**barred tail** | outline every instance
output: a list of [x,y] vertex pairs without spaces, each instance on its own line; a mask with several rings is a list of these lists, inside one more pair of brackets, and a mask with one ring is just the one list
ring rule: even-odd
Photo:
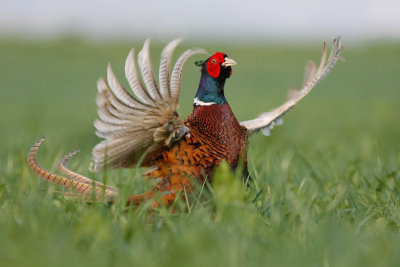
[[119,191],[119,190],[113,187],[108,185],[104,185],[104,184],[93,180],[80,174],[73,171],[67,168],[66,164],[75,154],[79,152],[79,150],[74,150],[66,155],[59,161],[58,165],[58,169],[61,173],[62,172],[75,181],[91,185],[93,185],[93,184],[97,187],[103,188],[104,186],[106,189],[106,194],[117,193],[118,195]]
[[[29,152],[28,157],[28,163],[30,167],[37,175],[46,180],[50,182],[64,187],[68,189],[74,189],[85,197],[85,196],[90,197],[94,192],[96,199],[100,199],[104,195],[107,200],[111,199],[114,197],[119,196],[115,189],[111,190],[100,183],[98,183],[86,177],[80,175],[71,171],[68,175],[73,179],[69,179],[63,176],[58,175],[49,171],[45,169],[40,166],[37,160],[36,154],[41,144],[45,140],[44,136],[36,142]],[[69,154],[61,160],[60,164],[64,165],[66,162],[73,154]]]

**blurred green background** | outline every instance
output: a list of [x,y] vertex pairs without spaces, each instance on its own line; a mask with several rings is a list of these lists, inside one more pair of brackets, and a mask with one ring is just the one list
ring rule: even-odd
[[[110,207],[104,204],[90,205],[65,199],[61,193],[48,193],[49,186],[34,175],[27,166],[26,157],[30,147],[40,136],[48,137],[38,154],[41,165],[54,171],[58,159],[71,150],[80,148],[81,152],[70,161],[70,168],[100,180],[103,175],[88,173],[91,149],[99,140],[94,133],[96,79],[105,75],[107,62],[111,63],[116,74],[124,84],[123,71],[125,58],[132,46],[139,50],[142,42],[98,43],[69,38],[49,41],[27,41],[8,39],[0,41],[0,200],[0,266],[85,265],[107,266],[114,265],[143,265],[244,266],[264,265],[309,266],[396,266],[400,260],[400,193],[400,119],[400,45],[396,43],[370,43],[366,45],[348,44],[342,55],[347,62],[340,62],[317,88],[284,117],[284,124],[273,130],[270,138],[257,134],[250,140],[249,167],[256,184],[250,188],[238,186],[230,173],[222,169],[217,177],[222,181],[205,200],[200,200],[187,212],[172,213],[166,208],[147,217],[145,209],[124,214],[122,204]],[[281,104],[286,99],[288,88],[301,86],[304,67],[308,59],[319,61],[322,44],[303,44],[299,46],[260,43],[243,45],[223,43],[184,43],[179,46],[175,58],[185,49],[195,46],[206,48],[209,52],[224,51],[238,63],[226,85],[225,94],[238,120],[250,119]],[[184,71],[179,111],[184,118],[190,113],[199,78],[199,69],[193,63],[198,58],[189,59]],[[130,192],[141,192],[148,184],[142,182],[136,170],[108,171],[110,183],[121,188],[128,186]],[[156,42],[152,45],[153,67],[156,71],[162,44]],[[220,194],[224,189],[234,194]],[[61,189],[50,187],[50,191]]]

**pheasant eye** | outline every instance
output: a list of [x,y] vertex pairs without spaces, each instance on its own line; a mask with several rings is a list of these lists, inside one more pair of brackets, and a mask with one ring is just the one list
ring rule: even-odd
[[211,62],[213,64],[217,63],[216,62],[216,59],[212,59]]

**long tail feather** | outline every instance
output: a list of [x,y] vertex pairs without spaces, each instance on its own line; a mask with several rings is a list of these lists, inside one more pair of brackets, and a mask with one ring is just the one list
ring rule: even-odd
[[[103,197],[103,188],[97,186],[93,187],[93,184],[78,181],[69,179],[63,176],[58,175],[45,169],[39,165],[36,155],[39,148],[41,144],[45,139],[44,137],[37,141],[31,149],[28,155],[28,163],[31,169],[40,177],[50,182],[64,187],[68,189],[74,189],[78,192],[88,196],[92,195],[94,192],[96,199]],[[107,200],[110,200],[118,195],[114,192],[109,190],[106,188],[104,192],[104,195]]]
[[67,168],[66,164],[73,156],[79,152],[79,150],[74,150],[66,155],[59,161],[58,165],[58,169],[59,171],[64,173],[72,179],[77,182],[81,182],[87,184],[93,185],[93,184],[97,187],[105,187],[107,191],[110,191],[118,194],[119,190],[113,187],[108,185],[104,185],[104,184],[93,180],[80,174],[73,171]]

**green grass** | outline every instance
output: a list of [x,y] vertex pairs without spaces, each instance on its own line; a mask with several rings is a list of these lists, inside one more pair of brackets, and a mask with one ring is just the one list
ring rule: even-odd
[[[397,266],[400,259],[400,141],[400,74],[400,45],[349,46],[343,55],[348,62],[338,64],[329,76],[315,90],[284,118],[284,124],[273,130],[271,137],[255,136],[250,140],[249,166],[255,185],[249,188],[243,187],[239,180],[223,167],[219,169],[211,192],[204,192],[205,197],[191,201],[190,212],[171,213],[167,208],[148,216],[144,207],[130,213],[123,212],[123,202],[113,206],[103,204],[89,205],[64,198],[60,190],[37,178],[27,166],[26,157],[30,146],[43,134],[48,137],[38,154],[40,164],[54,171],[59,157],[78,147],[82,150],[70,163],[71,168],[101,181],[103,175],[88,173],[91,149],[99,140],[95,137],[92,122],[96,115],[95,99],[97,78],[105,74],[107,61],[111,61],[117,75],[122,79],[124,60],[132,44],[139,48],[141,41],[130,44],[91,44],[71,39],[51,42],[0,41],[0,177],[0,266],[82,265],[103,266],[147,265],[245,266]],[[280,104],[286,97],[287,88],[300,86],[304,66],[308,59],[319,60],[320,46],[284,47],[263,45],[242,47],[226,45],[205,45],[209,52],[222,50],[239,63],[226,85],[226,96],[239,120],[249,119]],[[129,193],[143,191],[149,184],[141,180],[138,169],[108,171],[109,182]],[[180,105],[183,117],[190,112],[200,73],[191,59],[185,70]],[[153,54],[155,67],[161,47],[155,45]],[[184,42],[179,51],[192,46]]]

